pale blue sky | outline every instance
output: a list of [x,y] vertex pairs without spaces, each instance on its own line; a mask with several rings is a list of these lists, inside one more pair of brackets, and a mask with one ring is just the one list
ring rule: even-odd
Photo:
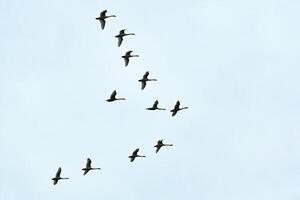
[[[129,200],[201,199],[206,200],[300,200],[300,79],[300,41],[299,36],[300,2],[296,0],[262,0],[242,1],[238,0],[144,1],[133,0],[101,1],[58,0],[47,1],[0,0],[0,159],[0,200],[122,199]],[[171,118],[169,112],[145,112],[145,108],[150,106],[156,99],[160,100],[160,106],[170,109],[178,99],[191,109],[180,112],[175,118]],[[101,32],[99,23],[95,19],[103,9],[108,9],[109,13],[117,15],[117,19],[109,19],[105,30]],[[157,81],[142,91],[137,81],[147,69]],[[93,164],[104,170],[83,176],[81,170],[88,156],[93,160]],[[63,169],[62,175],[72,178],[53,187],[51,179],[60,165]],[[153,145],[161,138],[174,144],[173,148],[164,149],[155,156]],[[126,38],[119,49],[115,36],[122,27],[137,35]],[[141,58],[134,59],[126,69],[121,56],[128,50],[134,50]],[[115,88],[121,96],[126,97],[127,101],[108,104],[105,100]],[[137,146],[147,157],[130,164],[128,156]]]

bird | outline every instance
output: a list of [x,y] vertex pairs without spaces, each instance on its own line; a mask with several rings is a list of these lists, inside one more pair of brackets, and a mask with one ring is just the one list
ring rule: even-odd
[[105,19],[112,17],[117,17],[114,15],[106,15],[107,11],[108,10],[102,10],[104,11],[100,12],[100,16],[96,18],[97,21],[98,19],[101,25],[101,26],[102,31],[105,27],[106,22]]
[[125,98],[116,98],[116,94],[117,94],[116,90],[114,90],[111,95],[109,99],[105,100],[108,102],[112,102],[118,100],[125,100]]
[[144,74],[142,79],[141,79],[137,81],[141,82],[142,86],[141,84],[141,90],[143,90],[146,86],[146,82],[149,81],[158,81],[155,79],[148,79],[149,71],[145,71],[147,72]]
[[159,151],[161,147],[166,146],[173,146],[173,144],[165,144],[163,143],[163,139],[159,140],[158,140],[156,145],[154,146],[156,149],[156,153],[158,153],[158,151]]
[[84,175],[85,175],[91,170],[99,170],[102,168],[92,168],[91,165],[92,162],[90,158],[87,158],[87,160],[86,167],[82,169],[84,172],[83,176]]
[[156,100],[153,105],[152,107],[146,108],[146,110],[167,110],[164,108],[159,108],[158,106],[158,102],[159,104],[158,100]]
[[134,161],[136,157],[145,157],[147,156],[139,155],[138,154],[139,148],[138,148],[134,150],[132,154],[132,155],[129,156],[130,160],[130,162],[133,162]]
[[132,55],[130,54],[134,51],[127,51],[124,56],[121,57],[124,59],[125,63],[125,68],[129,63],[129,58],[134,57],[139,57],[139,55]]
[[177,101],[173,109],[169,111],[172,112],[172,117],[176,115],[177,112],[184,109],[188,109],[188,107],[184,107],[180,108],[180,101]]
[[124,35],[125,36],[132,35],[136,35],[133,33],[125,33],[125,30],[127,29],[123,29],[121,30],[120,30],[118,35],[114,36],[117,38],[118,38],[118,47],[120,47],[122,43]]
[[70,179],[68,178],[64,178],[60,177],[61,172],[61,170],[62,172],[61,167],[59,167],[54,178],[52,178],[54,186],[55,185],[57,184],[59,180],[64,179]]

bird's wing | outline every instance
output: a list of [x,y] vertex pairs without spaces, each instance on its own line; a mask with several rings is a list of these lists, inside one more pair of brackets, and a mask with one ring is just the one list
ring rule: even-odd
[[143,75],[143,79],[147,79],[149,74],[149,71],[148,71]]
[[123,39],[121,36],[119,37],[118,38],[118,46],[121,46]]
[[177,112],[177,110],[173,110],[172,112],[172,116],[175,116]]
[[100,14],[101,18],[102,17],[106,16],[107,10],[103,10]]
[[121,35],[125,33],[125,29],[121,29],[123,30],[120,30],[119,34]]
[[117,92],[114,90],[111,95],[110,98],[113,99],[116,97]]
[[131,56],[129,55],[134,51],[127,51],[125,55],[127,56]]
[[156,100],[153,105],[153,108],[157,108],[158,104],[158,100]]
[[90,158],[87,158],[86,168],[91,168],[91,164],[92,162]]
[[160,151],[161,146],[157,146],[156,149],[156,153],[158,153],[159,149]]
[[177,109],[179,109],[180,103],[181,102],[177,101],[174,108]]
[[129,58],[128,57],[124,57],[125,66],[127,66],[129,63]]
[[101,26],[102,31],[105,27],[105,20],[100,18],[99,20],[101,25]]
[[61,171],[61,167],[59,167],[56,173],[56,178],[59,177],[60,177]]
[[53,179],[53,185],[56,185],[58,183],[58,179]]
[[129,158],[131,158],[130,161],[131,162],[132,162],[136,159],[135,158],[133,155],[132,157]]
[[141,81],[141,89],[143,90],[146,86],[146,81]]
[[84,175],[85,175],[90,171],[88,170],[84,170],[83,176]]
[[131,154],[135,156],[136,156],[139,150],[139,148],[138,148]]

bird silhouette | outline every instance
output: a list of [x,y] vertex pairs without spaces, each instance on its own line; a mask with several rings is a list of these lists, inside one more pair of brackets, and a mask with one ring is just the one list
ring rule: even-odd
[[120,30],[118,35],[114,36],[117,38],[118,38],[118,47],[120,47],[122,43],[124,35],[125,36],[132,35],[136,35],[133,33],[125,33],[125,30],[127,29],[123,29],[121,30]]
[[148,79],[149,71],[147,71],[143,76],[143,78],[137,81],[141,82],[141,90],[143,90],[146,86],[146,82],[149,81],[158,81],[155,79]]
[[169,111],[172,112],[172,116],[175,116],[177,112],[184,109],[188,109],[188,107],[184,107],[180,108],[180,101],[177,101],[173,109]]
[[158,153],[158,151],[159,151],[161,147],[166,146],[173,146],[173,144],[165,144],[163,143],[163,139],[159,140],[158,140],[156,145],[154,146],[156,149],[156,153]]
[[159,108],[158,106],[158,102],[159,104],[158,100],[156,100],[153,105],[152,107],[146,108],[146,110],[167,110],[163,108]]
[[117,93],[116,90],[114,90],[111,95],[109,99],[105,100],[108,102],[111,102],[119,100],[125,100],[125,98],[116,98]]
[[139,148],[138,148],[134,150],[132,154],[132,155],[129,156],[130,160],[130,162],[133,162],[134,161],[136,157],[145,157],[147,156],[139,155],[138,156]]
[[60,177],[61,172],[61,170],[62,172],[61,167],[59,167],[54,178],[52,178],[54,186],[55,185],[57,184],[59,180],[66,179],[70,179],[68,178],[64,178]]
[[96,18],[97,21],[98,19],[101,25],[101,26],[102,31],[105,27],[107,17],[108,18],[113,17],[117,17],[114,15],[106,15],[107,11],[108,10],[102,10],[104,11],[100,12],[100,16]]
[[102,168],[92,168],[91,165],[92,162],[90,158],[87,158],[86,167],[82,169],[84,172],[83,176],[84,175],[85,175],[91,170],[99,170]]
[[125,66],[128,66],[129,62],[129,58],[134,57],[139,57],[139,55],[132,55],[130,54],[134,51],[127,51],[123,57],[122,55],[123,60],[124,58]]

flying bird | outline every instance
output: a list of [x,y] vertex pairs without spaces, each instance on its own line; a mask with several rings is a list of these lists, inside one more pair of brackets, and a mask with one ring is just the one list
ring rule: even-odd
[[155,79],[148,79],[149,71],[147,71],[143,76],[143,78],[137,81],[141,82],[141,90],[143,90],[146,86],[146,82],[149,81],[158,81]]
[[172,112],[172,117],[175,116],[177,112],[184,109],[188,109],[188,107],[184,107],[180,108],[180,103],[181,102],[177,101],[173,109],[169,111]]
[[104,21],[108,18],[113,17],[117,17],[114,15],[106,15],[107,11],[108,10],[102,10],[104,11],[100,12],[100,16],[96,18],[97,21],[98,19],[101,25],[101,26],[102,31],[105,27],[106,21]]
[[114,90],[111,95],[109,99],[105,100],[108,102],[112,102],[118,100],[125,100],[125,98],[116,98],[116,94],[117,94],[116,90]]
[[124,59],[125,65],[126,67],[129,63],[129,58],[134,57],[139,57],[139,55],[132,55],[130,54],[134,51],[127,51],[124,56],[121,57]]
[[146,108],[146,110],[167,110],[163,108],[159,108],[158,106],[158,102],[159,104],[158,100],[156,100],[153,105],[152,107]]
[[159,140],[158,140],[157,144],[154,146],[156,149],[156,153],[158,153],[158,151],[159,151],[161,147],[166,146],[173,146],[173,144],[165,144],[163,143],[163,139]]
[[134,150],[131,156],[129,156],[130,160],[130,162],[133,162],[134,161],[136,157],[145,157],[147,156],[139,155],[138,154],[139,148],[138,148]]
[[54,178],[52,178],[54,186],[55,185],[57,184],[59,180],[64,179],[70,179],[68,178],[64,178],[60,177],[61,172],[61,170],[62,172],[61,167],[59,167]]
[[118,38],[118,47],[120,47],[122,43],[124,35],[125,36],[132,35],[136,35],[133,33],[127,33],[129,34],[125,33],[125,30],[127,29],[123,29],[119,31],[119,34],[114,37]]
[[99,170],[102,168],[92,168],[91,165],[92,162],[90,158],[87,158],[87,160],[86,167],[82,169],[84,172],[83,176],[84,175],[85,175],[91,170]]

